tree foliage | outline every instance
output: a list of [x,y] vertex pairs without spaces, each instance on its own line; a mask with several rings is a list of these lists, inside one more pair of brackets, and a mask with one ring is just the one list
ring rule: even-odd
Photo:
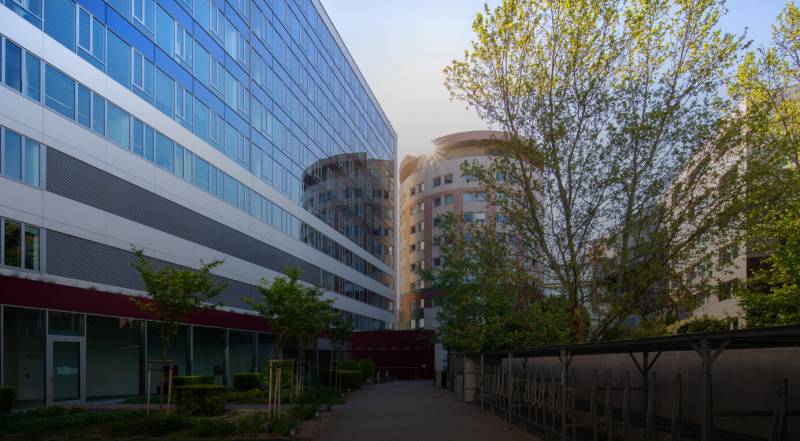
[[272,282],[262,279],[259,291],[261,298],[257,301],[251,299],[246,302],[264,318],[271,333],[276,337],[277,351],[279,358],[283,358],[284,347],[288,344],[297,344],[298,351],[302,351],[303,346],[309,341],[317,337],[327,330],[335,322],[336,316],[335,311],[332,307],[334,299],[322,299],[324,291],[320,288],[303,284],[299,279],[300,275],[299,270],[291,268],[286,271],[286,277],[280,276],[274,278]]
[[800,10],[791,2],[783,10],[773,28],[773,46],[746,54],[731,91],[743,104],[741,115],[745,125],[746,143],[749,149],[746,176],[746,196],[742,199],[746,214],[740,239],[752,255],[766,255],[762,267],[752,274],[738,296],[747,313],[748,326],[761,326],[795,324],[800,323],[800,101],[798,96],[800,81]]
[[216,259],[208,263],[201,262],[201,267],[197,270],[174,267],[168,265],[157,269],[145,256],[143,250],[134,247],[133,252],[136,258],[132,264],[135,270],[139,273],[149,297],[145,299],[131,299],[141,310],[152,315],[161,324],[160,336],[162,359],[166,359],[171,345],[171,340],[177,332],[180,323],[185,321],[191,313],[199,309],[215,307],[211,302],[225,289],[225,285],[216,283],[211,274],[211,270],[223,264],[222,260]]
[[493,221],[468,223],[448,214],[440,225],[441,234],[437,239],[440,245],[442,264],[440,268],[423,272],[435,288],[447,292],[439,318],[441,325],[438,331],[438,338],[448,349],[475,352],[494,351],[559,343],[571,341],[569,308],[562,298],[543,297],[540,276],[536,270],[517,258],[511,238],[503,233]]
[[498,206],[519,246],[519,259],[541,262],[562,291],[571,309],[572,332],[579,341],[590,337],[583,314],[588,304],[594,302],[597,325],[590,336],[598,340],[614,334],[630,315],[671,314],[695,300],[685,285],[688,262],[708,249],[699,239],[718,232],[716,215],[731,193],[718,190],[718,182],[727,170],[720,166],[737,143],[735,123],[724,118],[732,106],[721,91],[743,45],[742,38],[720,32],[716,27],[725,9],[721,0],[505,0],[494,11],[486,7],[473,23],[475,38],[464,59],[445,68],[446,84],[453,98],[467,103],[485,120],[508,134],[492,153],[496,156],[488,167],[473,162],[463,168],[464,173],[478,177],[492,204]]

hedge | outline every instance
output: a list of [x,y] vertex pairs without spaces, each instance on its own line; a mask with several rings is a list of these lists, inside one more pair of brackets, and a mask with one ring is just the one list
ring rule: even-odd
[[193,384],[195,385],[181,386],[176,389],[176,401],[177,409],[182,413],[193,415],[208,416],[219,415],[224,413],[226,397],[226,390],[224,386],[212,384]]
[[341,385],[343,389],[348,390],[356,390],[360,388],[362,384],[362,372],[359,370],[338,370],[341,380]]
[[262,385],[261,374],[257,373],[245,372],[247,373],[238,373],[234,374],[233,379],[233,386],[234,390],[239,391],[249,391],[255,389],[263,389]]
[[10,413],[12,409],[15,402],[15,388],[8,386],[0,386],[0,414],[5,414]]
[[173,378],[173,388],[192,385],[209,384],[214,384],[215,382],[214,376],[206,375],[193,375],[189,376],[177,376]]
[[363,380],[365,381],[369,379],[374,379],[376,372],[376,363],[371,359],[362,359],[357,361],[361,369],[363,376]]

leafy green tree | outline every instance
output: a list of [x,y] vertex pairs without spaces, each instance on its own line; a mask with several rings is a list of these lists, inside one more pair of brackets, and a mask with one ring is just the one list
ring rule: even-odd
[[285,347],[289,344],[297,344],[298,353],[302,356],[303,348],[308,341],[317,337],[329,329],[335,318],[335,311],[332,307],[334,299],[322,299],[324,291],[320,288],[303,284],[299,279],[300,275],[299,270],[292,268],[286,271],[287,277],[277,276],[270,282],[263,278],[259,290],[261,297],[260,301],[247,300],[248,304],[264,318],[271,332],[276,337],[277,351],[278,357],[282,359]]
[[432,283],[433,287],[447,292],[439,318],[441,324],[437,337],[448,349],[477,352],[503,350],[571,341],[569,306],[559,297],[543,297],[539,272],[518,258],[510,236],[505,235],[494,221],[480,222],[465,222],[448,214],[442,221],[439,240],[442,260],[441,268],[422,272]]
[[157,269],[150,260],[145,257],[143,250],[134,247],[132,250],[135,256],[133,267],[139,273],[149,297],[145,299],[132,298],[131,300],[143,311],[150,314],[161,324],[160,331],[161,355],[163,361],[167,359],[172,339],[177,333],[180,323],[185,321],[191,313],[201,309],[214,307],[213,300],[225,289],[225,285],[216,283],[211,274],[211,270],[223,264],[223,260],[215,259],[208,263],[201,262],[201,266],[198,270],[180,268],[167,265]]
[[751,255],[766,255],[761,268],[755,271],[737,294],[746,312],[749,326],[764,326],[794,324],[800,323],[800,101],[798,97],[800,78],[800,11],[794,3],[788,3],[773,27],[773,46],[748,53],[739,69],[736,81],[731,88],[732,94],[742,101],[748,152],[744,196],[741,200],[745,210],[744,224],[735,226],[737,231],[742,233],[740,239]]
[[488,168],[474,162],[463,167],[464,173],[475,176],[506,219],[507,229],[519,243],[521,259],[542,262],[550,276],[557,281],[570,306],[573,333],[579,341],[589,337],[584,315],[588,303],[594,303],[599,317],[590,337],[602,339],[615,334],[629,315],[646,316],[687,307],[689,293],[666,293],[682,285],[685,261],[705,249],[698,237],[715,233],[714,208],[724,206],[729,192],[717,191],[716,180],[728,171],[718,164],[736,144],[734,125],[724,117],[733,105],[720,92],[738,58],[743,39],[720,32],[717,25],[725,9],[722,0],[505,0],[494,11],[486,7],[473,22],[474,40],[464,59],[447,66],[445,84],[454,99],[466,102],[487,122],[507,133],[493,152],[494,158]]

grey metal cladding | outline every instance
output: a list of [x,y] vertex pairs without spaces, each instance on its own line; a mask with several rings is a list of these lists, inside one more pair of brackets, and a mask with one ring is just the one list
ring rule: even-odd
[[[46,190],[50,192],[167,233],[278,272],[284,272],[287,267],[295,267],[301,270],[301,276],[304,281],[317,285],[321,283],[321,273],[319,267],[230,227],[81,161],[48,146],[46,168]],[[297,246],[307,246],[299,242]],[[239,210],[231,206],[230,210]]]
[[[47,230],[47,246],[45,250],[46,266],[49,274],[102,284],[138,290],[143,290],[144,286],[139,275],[130,264],[135,260],[132,252],[52,230]],[[257,287],[243,282],[216,275],[212,275],[215,280],[226,285],[225,289],[216,300],[227,306],[251,309],[244,300],[248,298],[257,299],[259,295]],[[168,265],[185,268],[159,259],[152,259],[154,267],[162,267]]]

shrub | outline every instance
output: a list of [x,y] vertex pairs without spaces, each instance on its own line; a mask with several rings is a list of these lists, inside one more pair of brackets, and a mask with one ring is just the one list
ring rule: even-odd
[[277,416],[270,419],[268,426],[269,432],[274,434],[278,434],[282,436],[289,436],[292,430],[296,430],[298,428],[298,424],[297,420],[288,415],[284,414],[281,414]]
[[730,330],[734,320],[734,318],[725,318],[719,319],[704,315],[705,316],[692,318],[684,321],[679,322],[671,326],[671,328],[675,334],[684,334],[708,332],[717,332]]
[[219,419],[202,419],[195,422],[190,431],[190,434],[195,437],[216,438],[226,437],[238,432],[238,428],[236,424],[232,422]]
[[239,391],[249,391],[255,389],[261,389],[262,387],[261,375],[258,373],[249,373],[236,373],[233,378],[233,384],[234,390]]
[[369,379],[374,379],[376,371],[376,363],[371,359],[362,359],[357,361],[362,372],[363,380],[365,381]]
[[185,430],[192,427],[192,419],[183,415],[170,414],[165,416],[157,415],[126,418],[120,418],[113,422],[111,426],[111,433],[112,437],[141,436],[156,437],[165,435],[169,433]]
[[176,388],[176,404],[179,411],[189,415],[199,415],[206,416],[219,415],[224,412],[226,391],[224,386],[211,384],[197,384],[195,385],[183,386]]
[[228,391],[226,394],[226,401],[243,401],[258,400],[265,399],[266,395],[264,391],[260,389],[254,389],[246,391]]
[[12,409],[15,402],[15,388],[8,386],[0,386],[0,414],[10,413]]
[[190,376],[177,376],[173,378],[173,388],[174,388],[192,385],[209,384],[215,384],[214,376],[196,375],[192,375]]
[[360,388],[362,384],[362,372],[359,370],[338,370],[341,380],[342,388],[346,390],[356,390]]
[[361,364],[357,361],[353,360],[344,360],[339,363],[338,369],[343,370],[362,370]]
[[312,403],[308,404],[298,404],[293,407],[290,412],[291,417],[302,421],[307,420],[315,416],[315,415],[319,410],[319,405],[316,403]]

